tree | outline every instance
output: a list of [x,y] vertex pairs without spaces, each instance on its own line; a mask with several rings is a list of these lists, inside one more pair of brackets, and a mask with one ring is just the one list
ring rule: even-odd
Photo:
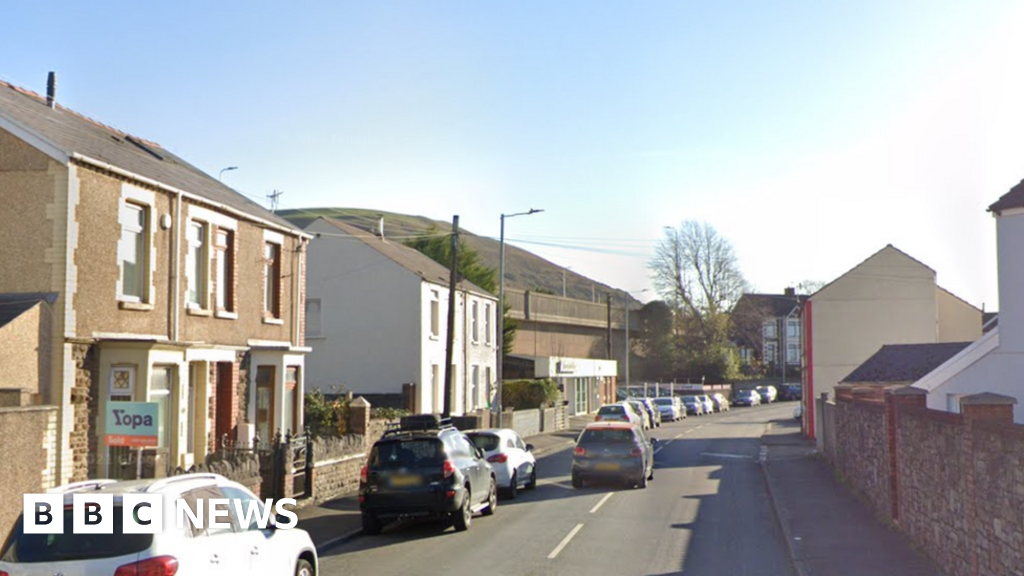
[[674,353],[673,312],[669,305],[662,301],[653,301],[644,305],[637,313],[638,317],[639,330],[636,339],[637,352],[642,359],[640,365],[640,377],[645,380],[666,381],[672,379],[675,373],[674,366]]
[[729,311],[747,288],[747,283],[740,269],[738,259],[731,243],[706,222],[685,221],[677,228],[666,228],[664,238],[656,245],[655,255],[649,265],[656,288],[673,307],[676,342],[676,359],[682,376],[692,379],[705,378],[710,381],[723,381],[735,377],[737,368],[729,337]]
[[[465,279],[494,295],[498,290],[497,271],[483,263],[478,251],[466,245],[464,239],[461,235],[458,240],[459,261],[458,272],[460,279]],[[405,245],[415,249],[447,268],[451,261],[451,247],[450,236],[435,226],[431,226],[423,236],[405,241]],[[503,312],[503,355],[508,356],[515,338],[516,321],[508,315],[510,307],[506,302]]]

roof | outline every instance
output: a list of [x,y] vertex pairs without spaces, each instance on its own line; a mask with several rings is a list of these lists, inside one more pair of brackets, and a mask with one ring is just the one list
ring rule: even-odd
[[998,312],[983,312],[982,317],[982,329],[983,333],[986,333],[998,326]]
[[926,264],[897,248],[890,243],[881,249],[872,254],[842,274],[826,284],[813,293],[807,296],[807,299],[812,298],[831,286],[841,279],[886,250],[891,249],[934,273],[936,271]]
[[938,343],[885,345],[840,382],[846,383],[863,382],[898,382],[917,381],[966,348],[972,342],[956,342],[952,343]]
[[0,295],[0,327],[7,325],[29,309],[44,301],[51,305],[56,301],[57,293],[5,293]]
[[[417,275],[423,280],[436,284],[447,286],[450,280],[450,270],[417,250],[401,243],[381,238],[357,227],[332,218],[320,217],[314,223],[321,220],[331,225],[347,235],[360,240],[397,264]],[[459,289],[494,298],[494,295],[467,280],[461,280],[457,285]]]
[[192,194],[216,204],[224,206],[293,231],[300,231],[296,226],[227,186],[154,142],[130,134],[100,123],[58,104],[51,109],[44,98],[33,92],[0,80],[0,127],[6,122],[30,133],[69,158],[79,155]]
[[1024,207],[1024,180],[1013,187],[1006,193],[1000,197],[997,201],[988,207],[988,211],[998,214],[1005,210],[1015,208],[1020,208]]
[[803,295],[768,294],[758,293],[744,293],[737,304],[738,307],[744,299],[748,304],[762,311],[767,315],[771,317],[783,317],[792,313],[793,309],[801,305],[809,296]]

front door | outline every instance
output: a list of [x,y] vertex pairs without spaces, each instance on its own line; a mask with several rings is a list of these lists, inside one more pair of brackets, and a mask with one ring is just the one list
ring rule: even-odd
[[584,414],[588,412],[588,392],[587,379],[583,378],[574,378],[575,392],[575,414]]
[[256,432],[261,442],[268,444],[272,442],[274,433],[273,424],[275,408],[274,397],[274,384],[276,380],[276,370],[274,366],[262,365],[257,368],[256,383]]
[[230,441],[234,440],[232,425],[232,413],[234,406],[233,399],[235,392],[233,378],[232,363],[218,362],[216,372],[216,408],[215,441],[218,448],[223,448],[225,437]]

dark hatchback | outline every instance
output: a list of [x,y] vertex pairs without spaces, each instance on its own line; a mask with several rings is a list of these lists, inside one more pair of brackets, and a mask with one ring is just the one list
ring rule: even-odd
[[449,520],[458,532],[469,529],[473,513],[493,514],[497,504],[497,492],[494,472],[482,453],[464,434],[451,426],[449,422],[430,415],[405,417],[399,428],[387,431],[373,446],[360,478],[359,499],[364,534],[378,534],[386,521],[414,517],[437,517]]
[[616,422],[600,422],[589,424],[579,437],[573,455],[571,475],[573,488],[582,488],[586,482],[598,480],[615,480],[627,485],[645,488],[654,475],[654,446],[656,440],[647,438],[641,426],[632,423]]

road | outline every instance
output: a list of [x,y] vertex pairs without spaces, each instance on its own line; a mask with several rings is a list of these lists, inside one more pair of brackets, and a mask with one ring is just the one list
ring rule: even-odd
[[759,465],[760,438],[770,420],[791,416],[794,403],[780,403],[666,423],[651,434],[659,440],[654,481],[644,490],[605,486],[574,490],[569,481],[570,446],[539,459],[539,486],[534,492],[521,492],[517,500],[501,500],[494,517],[475,516],[470,530],[459,534],[437,522],[406,522],[391,526],[380,536],[358,538],[320,556],[321,573],[329,576],[355,574],[394,575],[443,574],[458,575],[575,575],[658,576],[671,574],[743,576],[747,575],[786,576],[794,574],[775,520]]

